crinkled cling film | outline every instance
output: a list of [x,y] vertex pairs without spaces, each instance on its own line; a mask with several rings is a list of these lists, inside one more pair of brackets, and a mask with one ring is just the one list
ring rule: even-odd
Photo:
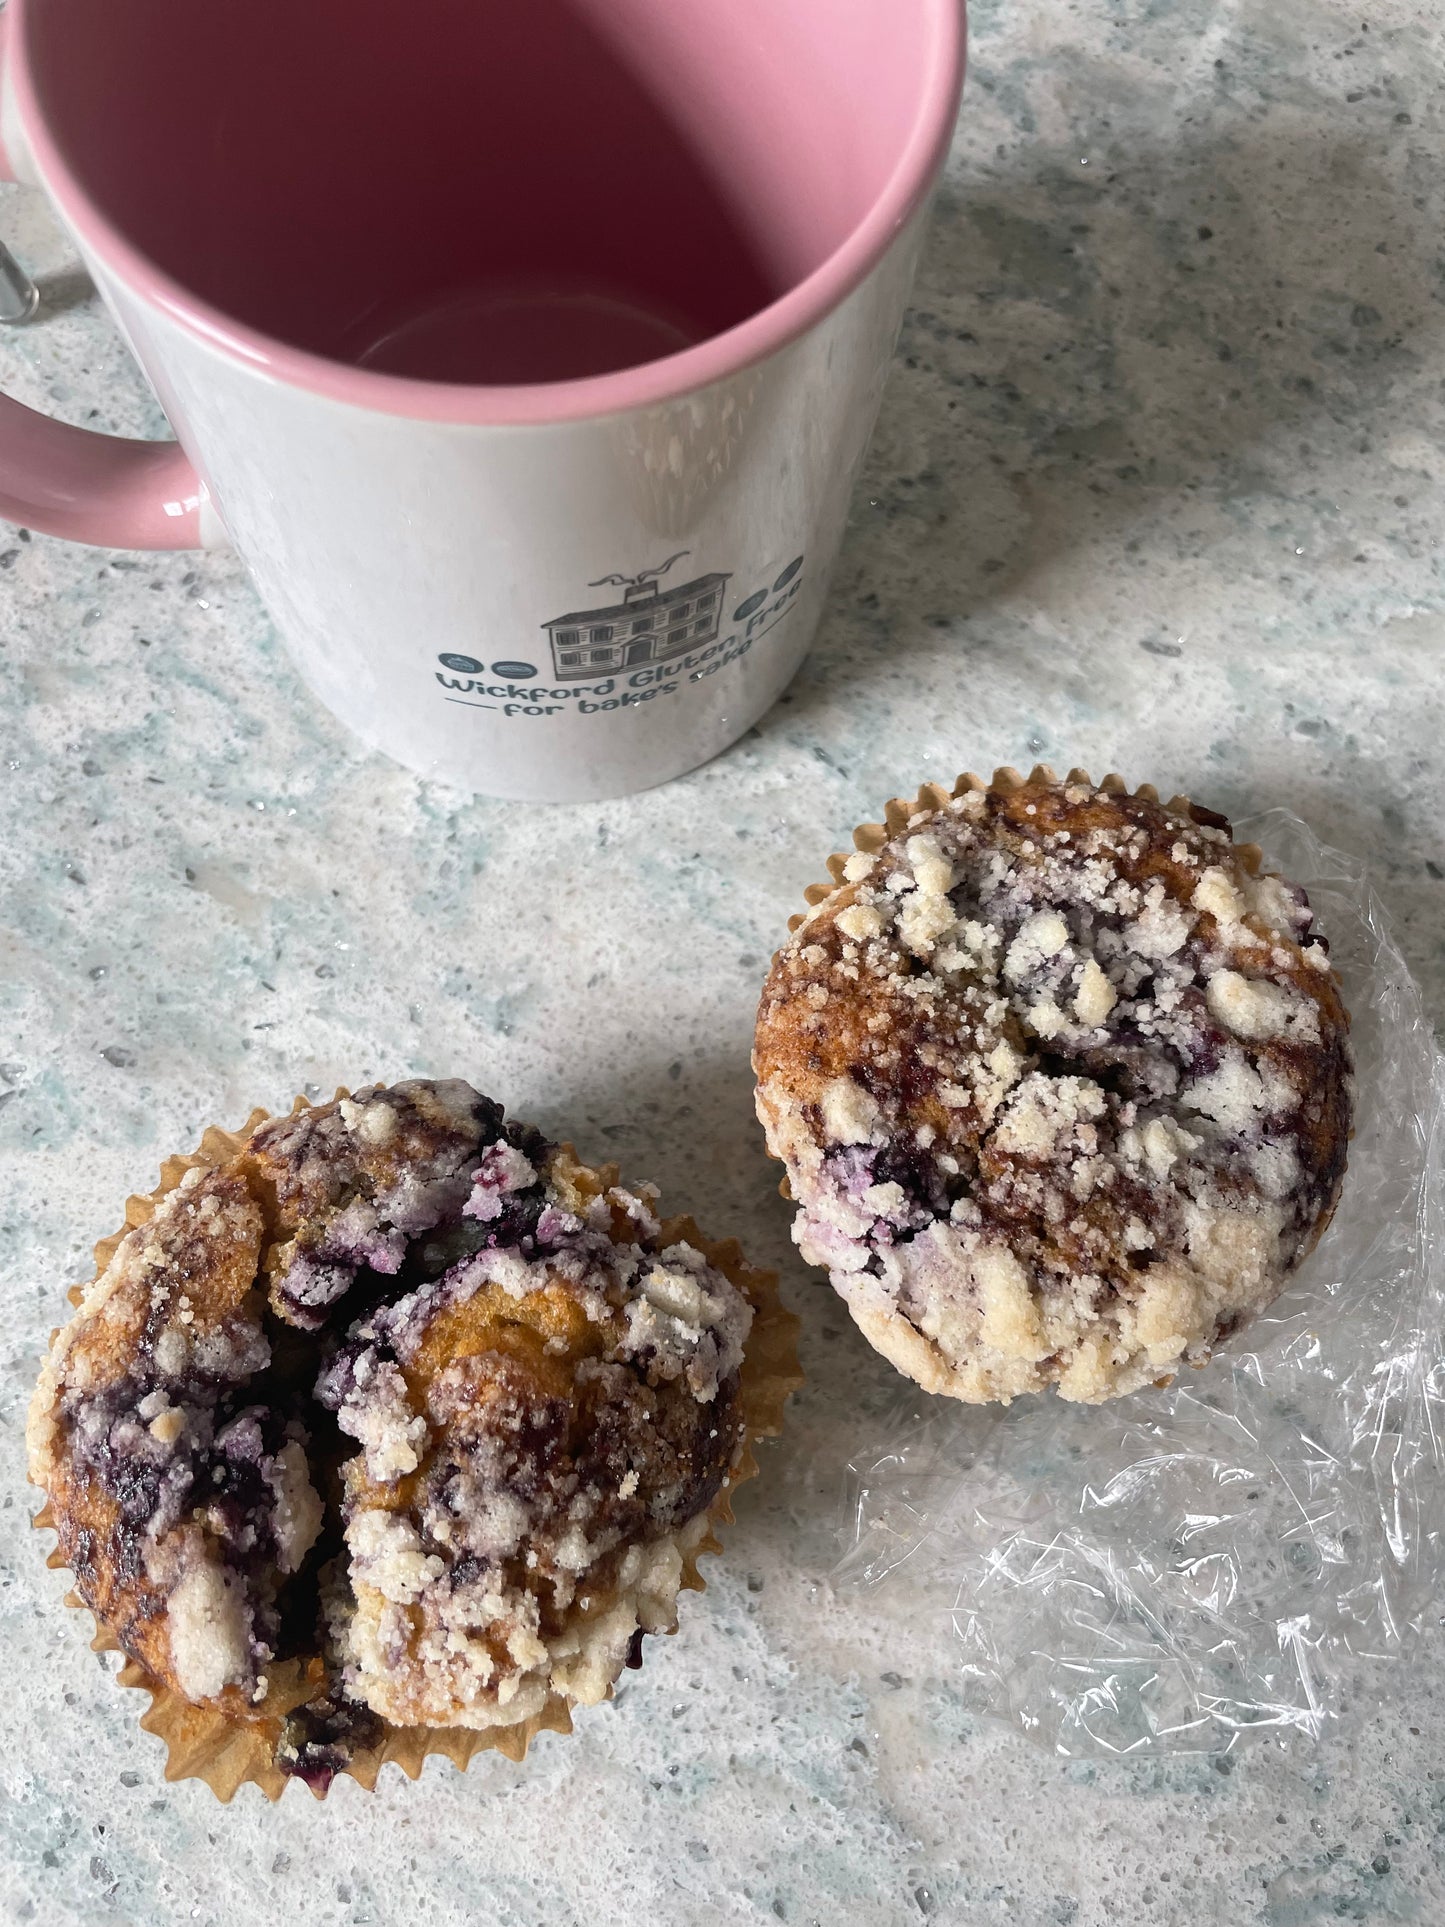
[[1351,1679],[1366,1662],[1406,1660],[1435,1619],[1445,1573],[1445,1175],[1442,1065],[1419,996],[1360,863],[1320,843],[1299,819],[1278,809],[1237,827],[1240,840],[1261,843],[1267,863],[1307,888],[1343,980],[1358,1067],[1357,1127],[1337,1217],[1289,1290],[1202,1371],[1095,1408],[1036,1396],[1003,1408],[968,1408],[905,1388],[851,1459],[846,1552],[833,1576],[840,1588],[906,1588],[909,1601],[952,1618],[965,1698],[974,1710],[1006,1718],[1064,1756],[1225,1751],[1250,1732],[1321,1734],[1349,1701]]

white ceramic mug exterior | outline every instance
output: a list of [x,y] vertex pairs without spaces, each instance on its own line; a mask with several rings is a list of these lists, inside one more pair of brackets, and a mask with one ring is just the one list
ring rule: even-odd
[[[725,750],[768,709],[796,671],[813,637],[906,302],[922,230],[924,199],[941,162],[961,79],[961,21],[955,45],[942,33],[941,79],[889,226],[808,305],[795,290],[795,315],[675,359],[710,377],[671,391],[647,369],[584,385],[601,404],[530,412],[499,389],[497,409],[475,403],[489,391],[458,389],[455,410],[437,385],[381,380],[284,352],[249,352],[244,330],[214,324],[92,211],[46,128],[22,57],[7,62],[0,160],[48,191],[173,425],[180,446],[119,444],[42,421],[0,396],[0,512],[56,532],[118,545],[187,546],[214,520],[240,553],[311,690],[364,741],[418,771],[502,798],[573,802],[621,795],[667,781]],[[85,484],[61,474],[54,508],[30,477],[88,460],[82,443],[116,452],[109,517],[84,500]],[[631,395],[637,405],[607,408],[608,395]],[[424,390],[425,408],[412,413],[408,393]]]
[[863,284],[815,328],[762,363],[673,402],[599,419],[535,426],[490,426],[405,420],[283,384],[176,325],[89,263],[310,688],[360,738],[420,772],[503,797],[564,802],[615,796],[667,781],[723,751],[769,708],[796,671],[815,633],[859,465],[875,420],[916,257],[921,221],[915,218]]

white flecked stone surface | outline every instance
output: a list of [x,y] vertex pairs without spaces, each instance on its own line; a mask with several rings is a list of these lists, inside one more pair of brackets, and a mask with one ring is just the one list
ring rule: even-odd
[[[748,1033],[764,962],[825,854],[899,789],[1006,761],[1112,768],[1238,813],[1282,801],[1370,860],[1437,1017],[1444,1009],[1441,725],[1445,159],[1441,29],[1427,8],[1293,0],[1020,1],[974,8],[973,64],[955,156],[823,634],[789,698],[734,752],[681,784],[629,801],[560,812],[467,800],[360,752],[301,691],[234,559],[114,557],[14,535],[0,542],[0,1289],[0,1499],[11,1530],[0,1546],[0,1920],[52,1923],[584,1923],[678,1922],[1267,1923],[1445,1919],[1445,1700],[1438,1652],[1321,1748],[1134,1764],[1060,1761],[961,1712],[947,1625],[911,1620],[906,1594],[832,1596],[846,1458],[894,1382],[794,1253],[749,1106]],[[315,1803],[298,1787],[277,1808],[161,1781],[161,1761],[30,1534],[19,1437],[38,1353],[91,1244],[201,1127],[346,1080],[461,1073],[595,1156],[611,1154],[784,1273],[812,1379],[682,1630],[568,1739],[545,1735],[523,1768],[493,1759]],[[3,387],[68,419],[156,433],[156,413],[38,201],[6,191],[0,232],[46,281],[44,323],[0,340]]]

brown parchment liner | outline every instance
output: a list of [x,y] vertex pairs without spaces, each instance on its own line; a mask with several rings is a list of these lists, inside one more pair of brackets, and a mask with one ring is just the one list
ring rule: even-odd
[[[786,1400],[804,1381],[796,1345],[801,1322],[780,1303],[777,1274],[748,1266],[736,1239],[710,1241],[687,1215],[663,1222],[662,1242],[690,1242],[746,1296],[755,1313],[740,1374],[740,1405],[746,1429],[742,1453],[706,1512],[706,1533],[683,1557],[682,1591],[706,1590],[697,1560],[724,1550],[714,1528],[733,1523],[733,1492],[759,1472],[754,1443],[781,1434]],[[278,1800],[291,1778],[274,1765],[275,1749],[285,1715],[314,1695],[318,1682],[305,1678],[299,1660],[272,1667],[264,1717],[239,1723],[210,1706],[193,1704],[159,1682],[138,1662],[128,1657],[115,1676],[119,1685],[144,1689],[152,1703],[140,1719],[141,1729],[160,1736],[167,1746],[166,1780],[199,1779],[225,1804],[245,1784],[255,1783],[270,1801]],[[371,1792],[383,1765],[394,1761],[410,1779],[417,1779],[428,1755],[444,1755],[463,1771],[477,1753],[492,1749],[519,1763],[539,1731],[572,1732],[572,1704],[553,1692],[539,1713],[522,1722],[483,1729],[385,1726],[386,1738],[339,1770]],[[271,1113],[256,1108],[238,1133],[209,1126],[195,1154],[170,1156],[162,1163],[160,1182],[150,1194],[127,1199],[123,1228],[94,1245],[97,1279],[104,1273],[126,1233],[151,1219],[159,1203],[192,1168],[211,1170],[232,1161]],[[559,1146],[570,1179],[581,1191],[601,1194],[620,1180],[616,1164],[590,1169],[577,1163],[571,1145]],[[120,1650],[112,1631],[93,1612],[95,1652]],[[614,1594],[595,1594],[589,1617],[603,1613],[614,1603]],[[55,1529],[48,1496],[31,1524]],[[57,1545],[46,1558],[51,1569],[67,1565]],[[78,1308],[89,1286],[75,1285],[67,1295]],[[65,1605],[86,1610],[79,1592],[70,1591]],[[297,1096],[291,1114],[312,1107],[306,1098]],[[322,1800],[327,1789],[310,1788]],[[342,1086],[337,1099],[352,1095]]]
[[[853,832],[854,850],[874,856],[907,826],[921,827],[920,818],[943,811],[952,800],[971,791],[1010,794],[1033,784],[1053,786],[1083,785],[1116,796],[1130,796],[1149,803],[1162,803],[1157,787],[1144,783],[1131,789],[1122,776],[1111,771],[1096,786],[1087,772],[1075,766],[1062,780],[1051,766],[1037,763],[1026,778],[1013,766],[999,767],[988,781],[969,771],[959,776],[950,789],[936,782],[922,785],[913,801],[894,798],[885,805],[883,821],[860,824]],[[819,906],[845,885],[846,853],[834,853],[825,862],[831,881],[807,886],[802,894],[810,909],[789,917],[789,935],[797,932]],[[1247,875],[1259,876],[1264,858],[1260,845],[1232,841],[1232,851]],[[1312,1238],[1300,1254],[1299,1264],[1314,1249],[1334,1216],[1347,1174],[1342,1168],[1340,1188],[1315,1225]],[[1192,821],[1193,802],[1186,795],[1176,794],[1161,804],[1167,810]],[[795,1202],[786,1173],[779,1181],[779,1192],[786,1201]],[[1191,1368],[1204,1369],[1209,1359],[1195,1359]],[[1173,1382],[1172,1374],[1156,1382],[1162,1388]],[[1342,988],[1338,972],[1330,970],[1335,986]],[[1355,1135],[1352,1121],[1348,1138]]]

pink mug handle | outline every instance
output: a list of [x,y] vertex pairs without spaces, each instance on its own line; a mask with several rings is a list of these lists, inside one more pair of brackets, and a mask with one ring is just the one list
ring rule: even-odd
[[[103,547],[154,550],[196,549],[202,545],[200,512],[205,490],[178,443],[133,440],[89,431],[52,420],[0,394],[0,518],[49,535]],[[0,10],[0,85],[3,79],[8,20]],[[0,144],[0,180],[16,179],[11,162]]]

